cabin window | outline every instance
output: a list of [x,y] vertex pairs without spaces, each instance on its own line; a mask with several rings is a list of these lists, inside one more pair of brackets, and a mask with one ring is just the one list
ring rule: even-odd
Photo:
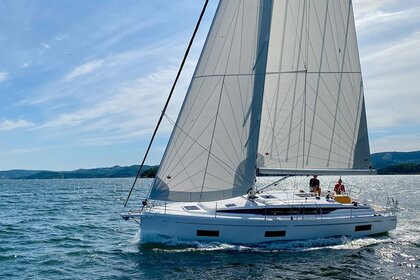
[[265,233],[265,237],[284,237],[286,235],[286,231],[266,231]]
[[197,236],[201,236],[214,237],[218,237],[219,235],[219,231],[211,230],[197,230]]
[[232,203],[228,204],[225,204],[226,207],[233,207],[237,205],[233,203]]
[[184,209],[189,210],[200,210],[200,208],[194,205],[190,206],[184,206]]
[[267,199],[274,199],[277,198],[272,195],[261,195],[262,198]]
[[355,226],[355,230],[356,232],[361,231],[366,231],[371,230],[372,226],[373,225],[358,225],[360,226]]

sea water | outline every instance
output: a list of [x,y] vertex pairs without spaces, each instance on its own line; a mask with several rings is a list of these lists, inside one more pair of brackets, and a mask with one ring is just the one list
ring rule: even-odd
[[[189,244],[139,245],[139,226],[132,222],[123,221],[119,215],[133,179],[25,180],[0,180],[0,279],[7,279],[420,279],[420,176],[361,176],[343,178],[350,192],[360,200],[377,204],[388,202],[391,196],[399,202],[397,229],[385,235],[358,239],[336,238],[270,244],[260,247],[249,247],[224,244],[210,244],[194,242]],[[137,208],[150,186],[151,180],[140,179],[128,208]],[[276,186],[280,189],[306,189],[308,178],[290,178]],[[320,177],[323,190],[331,189],[337,178]]]

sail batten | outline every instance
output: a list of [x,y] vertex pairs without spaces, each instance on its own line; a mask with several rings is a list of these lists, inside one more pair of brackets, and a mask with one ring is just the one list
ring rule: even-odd
[[341,169],[304,169],[298,168],[292,169],[270,168],[259,168],[259,176],[306,176],[315,174],[322,175],[371,175],[376,174],[376,170],[364,169],[345,168]]

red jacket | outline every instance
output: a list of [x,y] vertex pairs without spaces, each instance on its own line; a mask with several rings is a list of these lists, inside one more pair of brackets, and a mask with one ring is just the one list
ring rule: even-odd
[[345,192],[345,186],[343,184],[337,183],[334,188],[335,193],[338,194],[342,194],[340,193]]

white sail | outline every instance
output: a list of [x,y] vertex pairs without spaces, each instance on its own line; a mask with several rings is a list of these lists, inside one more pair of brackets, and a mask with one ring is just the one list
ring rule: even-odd
[[244,194],[254,184],[256,164],[261,173],[281,174],[280,170],[287,174],[306,174],[320,170],[334,173],[369,170],[369,150],[362,79],[351,0],[221,0],[194,75],[152,188],[150,198],[173,201],[208,201],[228,198]]
[[261,113],[271,16],[272,0],[221,0],[206,42],[179,116],[152,187],[150,198],[171,201],[207,201],[228,198],[244,194],[254,184],[255,172],[255,159],[257,155],[259,123]]
[[290,174],[291,170],[304,175],[304,170],[333,170],[338,173],[344,169],[369,169],[369,148],[364,103],[362,79],[351,0],[275,0],[273,9],[263,107],[259,144],[260,159],[258,163],[261,171],[272,171],[267,173],[275,174],[274,170],[286,170]]

